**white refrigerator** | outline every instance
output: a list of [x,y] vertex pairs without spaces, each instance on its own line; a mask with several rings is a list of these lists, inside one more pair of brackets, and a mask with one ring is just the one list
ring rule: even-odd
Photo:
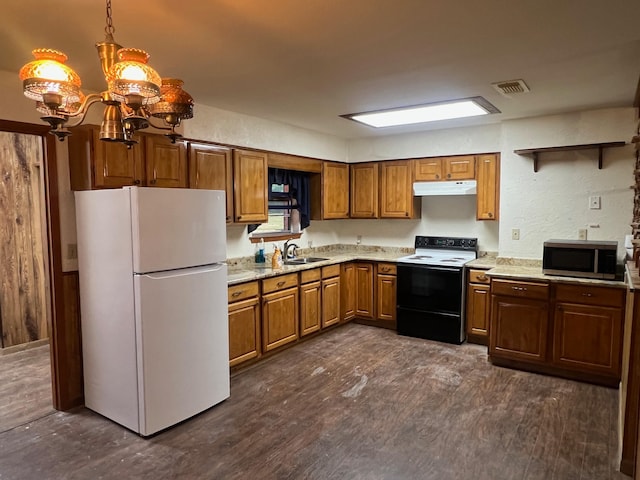
[[119,190],[96,190],[75,192],[78,247],[85,404],[90,409],[144,436],[149,436],[207,409],[229,397],[230,389],[228,342],[225,193],[221,191],[159,188],[127,187]]

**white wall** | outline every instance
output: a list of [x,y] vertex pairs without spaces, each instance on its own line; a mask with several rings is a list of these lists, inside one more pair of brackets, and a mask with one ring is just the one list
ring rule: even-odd
[[[630,140],[636,128],[636,111],[632,108],[607,109],[513,121],[497,124],[348,141],[295,127],[196,104],[196,117],[184,123],[184,133],[187,137],[326,159],[355,162],[388,159],[489,152],[501,152],[501,203],[500,222],[475,221],[475,197],[426,197],[422,199],[422,218],[418,220],[357,220],[313,221],[297,243],[302,247],[342,243],[355,244],[357,235],[361,235],[364,245],[412,246],[415,235],[451,235],[477,237],[481,251],[499,251],[500,255],[524,258],[540,258],[542,241],[552,237],[576,238],[578,229],[597,223],[600,228],[589,228],[589,239],[609,239],[622,241],[631,219],[633,194],[629,187],[633,180],[634,152],[631,146],[605,151],[604,169],[598,171],[596,150],[542,155],[539,172],[534,175],[531,159],[513,154],[513,149]],[[22,96],[20,83],[15,72],[0,72],[0,88],[7,93],[0,104],[0,118],[35,123],[41,123],[32,102]],[[73,196],[69,189],[66,144],[58,144],[58,165],[62,245],[64,255],[69,243],[76,243]],[[233,225],[227,228],[228,257],[253,255],[253,246],[248,241],[246,227]],[[601,195],[603,209],[596,211],[587,209],[588,195]],[[511,228],[519,228],[521,240],[511,240]],[[76,262],[65,258],[64,270],[74,270]]]

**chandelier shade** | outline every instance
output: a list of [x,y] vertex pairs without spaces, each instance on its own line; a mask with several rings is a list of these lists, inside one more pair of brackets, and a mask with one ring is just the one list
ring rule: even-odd
[[129,103],[127,97],[132,95],[141,97],[141,104],[146,105],[155,103],[160,100],[160,91],[161,79],[159,75],[152,67],[147,64],[149,58],[149,54],[143,50],[132,48],[120,48],[117,53],[119,61],[112,66],[107,75],[109,90],[113,99],[122,102]]
[[163,78],[161,88],[161,98],[159,102],[149,106],[149,111],[152,116],[165,119],[173,117],[179,121],[185,119],[189,119],[193,117],[193,97],[182,88],[183,80],[172,78]]
[[31,99],[40,102],[45,102],[47,93],[60,96],[60,104],[76,103],[81,97],[80,89],[81,83],[80,78],[75,71],[65,64],[67,57],[64,53],[55,50],[42,48],[31,51],[35,59],[22,67],[19,73],[19,77],[23,82],[24,95]]

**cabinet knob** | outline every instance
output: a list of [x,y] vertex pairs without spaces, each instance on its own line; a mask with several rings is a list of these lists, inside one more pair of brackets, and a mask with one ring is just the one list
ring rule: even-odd
[[482,281],[486,281],[488,277],[485,275],[480,275],[482,276],[477,276],[478,280]]
[[151,186],[152,185],[156,184],[156,179],[152,179],[150,182]]
[[142,182],[138,179],[137,179],[133,181],[134,185],[138,185]]
[[277,286],[280,287],[284,286],[286,282],[284,281],[279,281],[278,283],[277,281]]
[[226,220],[227,222],[231,220],[231,217],[230,216],[226,216]]
[[232,294],[232,297],[236,297],[240,296],[243,292],[244,291],[237,291]]
[[242,218],[243,217],[239,215],[238,217],[237,215],[237,219],[239,222]]
[[451,178],[451,174],[447,174],[447,178]]
[[512,289],[516,291],[526,291],[527,289],[528,288],[524,287],[513,286]]
[[582,296],[588,297],[592,297],[592,294],[590,293],[582,293]]
[[439,179],[440,177],[437,173],[435,176],[436,179]]
[[405,212],[405,216],[408,217],[409,216],[409,212]]
[[494,217],[493,216],[493,215],[490,211],[488,214],[489,219],[490,218]]

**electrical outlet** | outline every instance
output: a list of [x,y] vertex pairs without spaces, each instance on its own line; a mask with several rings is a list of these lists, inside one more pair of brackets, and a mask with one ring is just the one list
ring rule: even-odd
[[77,259],[78,255],[77,248],[77,244],[67,244],[67,259]]
[[513,228],[512,231],[512,240],[519,240],[520,238],[520,230],[516,228]]
[[601,197],[599,196],[590,196],[589,199],[589,209],[600,209],[601,207]]
[[578,239],[581,240],[587,240],[587,229],[578,229]]
[[356,242],[357,245],[360,245],[362,240],[362,236],[361,235],[357,235]]

